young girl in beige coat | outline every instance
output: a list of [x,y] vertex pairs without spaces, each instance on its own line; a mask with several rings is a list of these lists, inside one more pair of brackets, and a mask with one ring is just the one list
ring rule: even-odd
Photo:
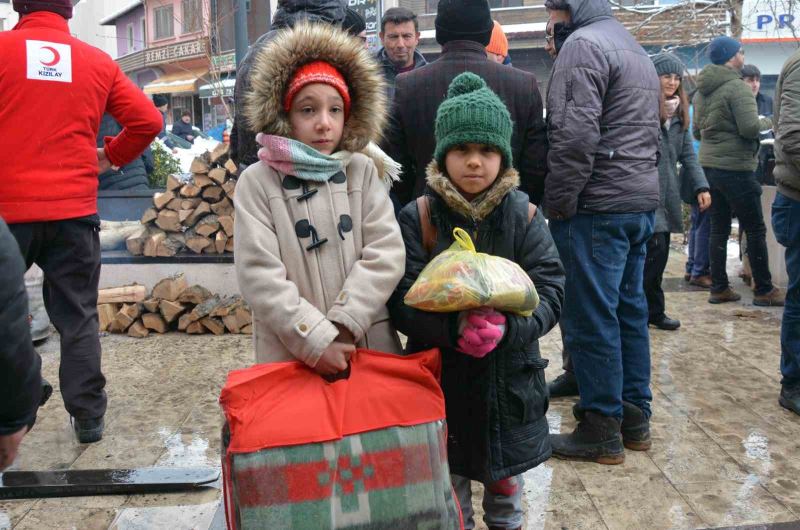
[[241,293],[253,309],[256,362],[300,360],[324,376],[343,371],[355,346],[395,353],[402,351],[385,305],[404,272],[405,250],[384,180],[371,157],[360,152],[380,153],[370,142],[378,138],[387,116],[383,80],[378,67],[360,43],[339,29],[326,25],[305,23],[279,33],[257,58],[244,113],[258,135],[260,162],[250,166],[238,180],[235,201],[235,263]]

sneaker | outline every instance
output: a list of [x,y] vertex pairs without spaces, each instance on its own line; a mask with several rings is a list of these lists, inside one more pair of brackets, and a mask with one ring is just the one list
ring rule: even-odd
[[622,464],[625,458],[624,449],[620,433],[621,423],[619,419],[601,415],[592,411],[583,411],[583,418],[571,434],[550,434],[553,455],[557,458],[575,460],[586,460],[606,465],[613,465]]
[[93,443],[101,440],[102,438],[104,427],[104,419],[102,416],[98,418],[84,419],[71,418],[73,424],[73,428],[80,443]]
[[689,281],[690,285],[700,287],[705,289],[709,289],[712,284],[712,280],[710,275],[705,275],[701,276],[693,276]]
[[652,325],[659,329],[671,331],[676,330],[680,327],[681,324],[679,320],[668,317],[665,315],[659,320],[649,322],[649,325]]
[[709,296],[708,302],[712,304],[718,304],[737,301],[741,300],[741,296],[735,292],[728,286],[725,290],[718,293],[710,293],[710,298]]
[[[652,444],[650,435],[649,420],[642,409],[630,402],[623,401],[623,419],[621,425],[621,433],[624,447],[631,450],[638,451],[646,451],[650,449]],[[573,407],[573,415],[577,421],[582,421],[585,416],[583,410],[579,408],[579,404],[576,403]]]
[[800,385],[791,388],[782,385],[782,387],[779,399],[779,404],[783,407],[800,416]]
[[551,398],[566,397],[579,396],[579,391],[576,377],[573,372],[565,371],[551,382],[548,385],[549,394]]
[[42,382],[41,386],[42,390],[40,403],[38,407],[43,407],[47,402],[52,395],[53,391],[52,385],[42,376]]
[[784,306],[785,294],[780,288],[774,288],[766,294],[760,295],[754,295],[753,304],[757,306],[773,306],[780,307]]

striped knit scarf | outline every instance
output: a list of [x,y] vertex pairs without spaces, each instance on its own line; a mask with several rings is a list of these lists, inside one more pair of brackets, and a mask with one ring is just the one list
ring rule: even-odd
[[325,182],[346,167],[352,154],[348,151],[339,151],[331,155],[326,155],[311,147],[299,141],[284,137],[259,133],[256,137],[256,141],[262,146],[258,152],[259,160],[281,173],[294,176],[302,180],[317,182]]

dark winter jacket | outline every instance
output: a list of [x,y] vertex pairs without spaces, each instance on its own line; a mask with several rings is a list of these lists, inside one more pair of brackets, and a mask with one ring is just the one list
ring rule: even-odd
[[[682,202],[695,205],[697,193],[709,187],[702,168],[698,162],[688,127],[685,129],[679,119],[673,118],[669,123],[662,125],[660,156],[658,166],[660,197],[655,219],[655,232],[683,233]],[[681,172],[678,171],[678,164],[681,164]]]
[[[528,196],[515,189],[520,177],[513,169],[506,172],[486,194],[481,202],[469,204],[433,163],[428,177],[431,220],[437,230],[437,242],[430,256],[423,246],[419,213],[416,202],[409,203],[401,212],[399,220],[406,248],[406,272],[389,303],[390,311],[395,326],[408,337],[407,351],[411,353],[438,346],[443,354],[442,384],[446,401],[450,471],[479,481],[490,482],[521,473],[546,460],[551,454],[546,413],[549,401],[543,372],[548,363],[540,356],[538,339],[554,327],[559,318],[564,294],[564,271],[542,213],[538,211],[532,222],[528,222]],[[539,294],[540,304],[530,318],[508,313],[506,334],[497,348],[481,360],[456,351],[458,313],[433,313],[410,308],[403,303],[404,297],[430,259],[451,246],[453,227],[461,227],[471,234],[478,251],[500,256],[516,262],[529,274]]]
[[756,96],[757,109],[759,116],[771,117],[773,115],[774,107],[773,99],[763,93],[759,92]]
[[161,113],[162,117],[162,129],[160,133],[156,136],[163,141],[165,146],[171,149],[175,149],[176,147],[175,143],[168,137],[166,128],[167,122],[167,118],[166,113]]
[[779,191],[794,200],[800,201],[800,51],[796,51],[786,62],[783,67],[776,86],[775,97],[776,102],[774,118],[775,126],[775,150],[776,165],[774,171],[775,180]]
[[693,134],[701,143],[699,154],[699,161],[703,167],[734,171],[755,171],[758,164],[757,155],[760,146],[759,137],[760,130],[771,129],[771,118],[759,119],[755,98],[749,86],[745,84],[741,77],[741,73],[727,66],[710,64],[703,68],[697,79],[697,90],[694,97]]
[[535,76],[530,73],[489,61],[484,46],[474,41],[452,41],[444,44],[442,55],[434,62],[414,71],[399,75],[396,80],[396,90],[384,147],[386,153],[403,166],[402,180],[395,185],[393,191],[400,203],[404,205],[422,194],[425,188],[426,165],[433,157],[435,146],[434,127],[437,109],[446,96],[450,82],[459,74],[469,71],[481,76],[487,84],[506,104],[514,124],[512,139],[513,166],[519,171],[522,183],[521,190],[529,194],[533,202],[540,203],[546,173],[547,137],[541,97]]
[[269,42],[280,29],[294,26],[298,20],[308,20],[337,25],[341,25],[345,17],[346,2],[342,0],[279,0],[277,9],[273,18],[270,31],[262,36],[253,44],[237,69],[237,75],[234,93],[235,116],[230,138],[230,157],[241,166],[246,167],[258,160],[257,154],[258,146],[255,141],[255,136],[258,131],[253,131],[245,120],[243,112],[239,112],[244,106],[245,96],[250,90],[251,69],[258,54]]
[[[98,190],[150,190],[148,183],[148,173],[153,171],[153,157],[152,150],[148,146],[141,156],[119,170],[109,170],[99,175]],[[97,147],[102,147],[106,136],[115,136],[121,132],[121,127],[109,114],[105,114],[102,119],[97,137]]]
[[562,44],[555,62],[548,90],[548,129],[550,148],[548,155],[548,177],[546,185],[545,208],[550,219],[569,219],[579,211],[613,213],[642,212],[653,211],[658,205],[657,155],[660,127],[659,104],[660,83],[654,67],[647,54],[631,35],[613,16],[607,0],[567,0],[571,14],[571,33]]
[[173,125],[171,133],[189,142],[194,142],[194,138],[190,140],[189,137],[190,135],[196,138],[196,133],[191,123],[187,124],[181,120],[176,121]]
[[[395,82],[398,74],[398,70],[394,63],[389,58],[384,47],[382,47],[376,55],[376,58],[382,66],[384,77],[387,83],[387,96],[390,102],[394,98],[395,90]],[[414,63],[413,70],[417,69],[428,64],[427,61],[421,53],[417,50],[414,51]]]
[[41,397],[41,359],[34,349],[30,334],[28,301],[24,280],[25,264],[16,241],[4,221],[0,218],[0,268],[3,272],[3,279],[0,283],[0,360],[0,435],[12,434],[25,427],[33,424]]

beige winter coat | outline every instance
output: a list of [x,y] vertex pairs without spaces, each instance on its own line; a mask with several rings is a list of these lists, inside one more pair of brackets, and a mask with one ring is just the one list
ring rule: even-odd
[[[253,309],[256,361],[260,363],[300,360],[313,367],[339,332],[333,323],[341,324],[354,335],[358,346],[400,354],[400,342],[390,322],[386,303],[404,272],[405,249],[387,189],[370,157],[355,152],[345,170],[324,183],[305,181],[282,174],[261,162],[251,165],[238,179],[235,201],[235,263],[241,293]],[[278,35],[257,59],[252,80],[253,92],[248,95],[247,118],[262,132],[286,135],[287,117],[281,110],[282,89],[295,68],[311,60],[326,59],[340,69],[347,79],[355,98],[341,144],[354,152],[364,148],[368,141],[377,139],[384,121],[385,103],[382,78],[377,67],[354,39],[331,27],[302,25]],[[307,223],[314,227],[320,240],[327,239],[320,247],[308,251],[313,240],[306,230],[297,229]],[[317,192],[300,201],[304,185]]]

